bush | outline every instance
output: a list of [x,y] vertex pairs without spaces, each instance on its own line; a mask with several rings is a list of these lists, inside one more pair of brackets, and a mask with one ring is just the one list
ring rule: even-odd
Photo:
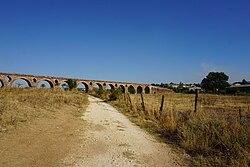
[[119,97],[120,95],[121,97],[122,91],[120,88],[115,88],[117,89],[112,89],[110,94],[109,95],[109,101],[113,101],[118,99]]
[[93,88],[93,90],[96,96],[101,97],[102,97],[102,95],[106,92],[101,88]]
[[77,84],[76,80],[68,79],[66,82],[68,85],[70,91],[73,89],[77,88]]

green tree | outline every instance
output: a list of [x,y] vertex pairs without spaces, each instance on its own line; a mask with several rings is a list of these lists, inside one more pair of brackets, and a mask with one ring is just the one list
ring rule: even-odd
[[183,89],[184,85],[181,81],[178,86],[178,89]]
[[207,92],[214,93],[221,93],[225,92],[226,88],[230,86],[231,85],[227,82],[229,78],[224,72],[211,72],[206,76],[207,77],[203,79],[201,83],[202,88]]
[[134,87],[133,86],[129,86],[128,88],[128,92],[132,94],[135,94],[136,92]]
[[65,82],[67,82],[69,90],[71,91],[72,90],[75,88],[77,88],[77,84],[76,80],[70,79],[69,79]]
[[47,86],[45,84],[41,84],[41,88],[45,88]]
[[243,85],[249,84],[248,83],[244,78],[241,83]]
[[119,88],[114,88],[116,89],[112,89],[110,94],[109,95],[109,101],[117,100],[119,97],[120,96],[122,95],[122,90]]

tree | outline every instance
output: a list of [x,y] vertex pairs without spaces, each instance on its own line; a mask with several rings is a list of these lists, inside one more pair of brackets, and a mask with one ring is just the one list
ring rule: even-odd
[[122,95],[122,90],[119,88],[114,88],[116,89],[112,89],[110,94],[109,97],[109,101],[117,100],[119,97],[120,96]]
[[69,90],[71,91],[72,89],[77,88],[77,84],[76,80],[70,79],[69,78],[66,82],[68,85]]
[[41,88],[45,88],[47,86],[45,84],[41,84]]
[[178,89],[183,89],[184,84],[181,82],[180,82],[178,86]]
[[136,92],[133,86],[129,86],[128,88],[128,92],[132,94],[135,94]]
[[244,78],[241,83],[243,85],[247,85],[248,83]]
[[225,92],[226,88],[230,86],[231,85],[227,82],[229,78],[224,72],[211,72],[206,76],[207,77],[203,79],[201,83],[202,88],[207,92],[216,93],[221,93]]

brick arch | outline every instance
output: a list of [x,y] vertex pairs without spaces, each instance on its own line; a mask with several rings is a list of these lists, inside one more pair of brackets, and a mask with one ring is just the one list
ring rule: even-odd
[[150,94],[151,92],[149,85],[148,87],[147,85],[144,89],[145,94]]
[[88,93],[90,88],[89,83],[82,81],[78,82],[77,83],[77,87],[81,84],[83,84],[85,87],[85,92]]
[[0,79],[0,82],[2,85],[0,88],[3,87],[5,87],[6,86],[4,80],[3,81],[1,77]]
[[143,87],[140,85],[138,85],[136,89],[136,93],[140,93],[139,94],[143,93]]
[[14,82],[19,79],[21,79],[27,82],[27,83],[30,88],[33,87],[32,80],[31,78],[21,77],[13,77],[11,81],[10,80],[9,84],[12,88]]
[[3,79],[7,84],[6,77],[9,81],[7,82],[9,83],[15,78],[9,75],[7,75],[3,77]]
[[121,88],[123,93],[127,92],[126,91],[126,87],[122,84],[121,84],[117,87]]
[[135,94],[136,92],[135,86],[133,85],[129,85],[128,88],[128,92],[132,94]]
[[99,89],[103,89],[104,86],[103,85],[101,82],[94,82],[92,86],[93,86],[93,89],[95,85],[98,85]]
[[115,85],[112,83],[108,83],[107,82],[106,87],[110,86],[111,90],[115,89]]
[[40,82],[45,81],[49,83],[50,87],[50,88],[54,88],[55,85],[54,84],[52,80],[44,78],[37,80],[36,83],[36,88]]

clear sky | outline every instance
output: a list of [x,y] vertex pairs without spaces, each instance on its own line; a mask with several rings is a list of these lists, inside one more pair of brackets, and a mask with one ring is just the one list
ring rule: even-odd
[[244,78],[250,81],[250,0],[244,0],[14,0],[0,0],[0,72],[6,72],[25,73],[39,75],[59,76],[92,79],[151,83],[172,82],[199,83],[206,76],[209,71],[224,71],[230,78],[230,82],[240,81]]

